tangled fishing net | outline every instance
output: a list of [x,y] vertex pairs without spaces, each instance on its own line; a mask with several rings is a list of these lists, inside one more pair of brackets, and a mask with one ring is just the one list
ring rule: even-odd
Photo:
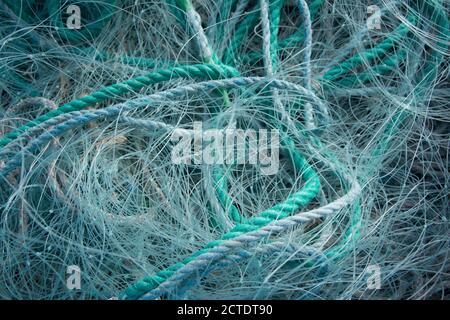
[[[1,0],[0,5],[0,293],[2,299],[300,299],[449,299],[450,278],[449,143],[450,133],[449,2],[437,0],[380,1],[308,0],[169,0],[165,1],[97,0]],[[267,149],[257,148],[259,161],[201,161],[207,146],[194,140],[180,145],[182,138],[195,136],[198,123],[204,132],[218,130],[245,135],[237,147],[251,150],[251,134],[268,142]],[[69,269],[76,265],[81,279],[79,288],[68,287]],[[82,24],[73,28],[76,11],[78,7]],[[224,142],[216,138],[213,157]],[[185,155],[174,162],[174,149]],[[379,271],[379,281],[372,283],[374,271]]]

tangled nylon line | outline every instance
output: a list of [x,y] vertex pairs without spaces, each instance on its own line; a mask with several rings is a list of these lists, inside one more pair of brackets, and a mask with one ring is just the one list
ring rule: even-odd
[[[0,224],[1,298],[85,299],[117,297],[123,299],[235,299],[394,298],[442,298],[448,290],[449,255],[448,158],[449,125],[448,108],[449,7],[444,1],[375,1],[382,19],[380,28],[370,29],[366,3],[316,0],[231,0],[211,1],[169,0],[152,3],[106,0],[90,3],[54,0],[6,0],[0,4]],[[198,162],[195,124],[200,122],[206,130],[266,132],[274,129],[279,135],[277,172],[265,177],[261,164],[222,163],[216,166]],[[173,163],[174,140],[194,137],[193,152],[180,164]],[[66,7],[70,3],[81,7],[83,27],[79,31],[65,27]],[[72,291],[66,283],[66,268],[76,265],[82,270],[82,287]],[[383,286],[369,291],[367,268],[381,265]]]
[[[53,126],[53,128],[43,133],[36,138],[28,142],[28,146],[14,156],[1,170],[0,175],[4,176],[10,173],[20,165],[24,156],[28,153],[32,153],[53,139],[74,128],[79,127],[100,118],[113,118],[137,108],[148,106],[155,102],[159,102],[172,99],[179,99],[190,93],[194,93],[203,90],[210,91],[217,89],[237,88],[241,86],[249,86],[253,84],[258,84],[264,86],[287,90],[294,90],[303,94],[318,104],[322,103],[313,93],[308,91],[304,88],[295,84],[280,80],[254,77],[255,78],[241,78],[220,80],[216,80],[179,87],[145,97],[138,98],[128,101],[121,105],[117,105],[94,111],[74,111],[60,115],[43,122],[34,128],[33,131],[27,131],[17,138],[21,141],[27,140],[30,134],[41,131]],[[156,130],[163,128],[164,124],[154,123],[153,127]],[[5,148],[2,152],[8,154],[9,150]]]

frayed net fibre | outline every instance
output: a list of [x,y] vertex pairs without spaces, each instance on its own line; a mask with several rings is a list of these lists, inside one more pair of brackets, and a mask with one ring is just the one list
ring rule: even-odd
[[[382,1],[304,0],[185,0],[147,1],[115,0],[81,1],[5,0],[0,6],[0,297],[6,299],[449,299],[450,270],[449,151],[450,132],[449,3],[437,0]],[[174,136],[195,135],[195,123],[201,123],[203,130],[274,130],[279,133],[279,162],[275,174],[266,175],[260,163],[211,164],[194,162],[178,164],[173,162]],[[66,27],[68,5],[80,8],[82,27],[74,30]],[[67,287],[70,266],[80,268],[80,288]],[[372,28],[367,22],[369,5],[379,8],[380,26]],[[374,266],[380,270],[380,286],[375,289],[367,285]]]

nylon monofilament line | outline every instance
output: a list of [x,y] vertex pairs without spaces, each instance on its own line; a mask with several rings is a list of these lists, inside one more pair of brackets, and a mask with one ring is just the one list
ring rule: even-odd
[[382,1],[266,0],[163,0],[159,1],[101,0],[96,2],[27,0],[0,2],[0,255],[1,267],[0,299],[121,299],[144,300],[175,299],[448,299],[450,262],[449,157],[450,125],[449,3],[441,0]]

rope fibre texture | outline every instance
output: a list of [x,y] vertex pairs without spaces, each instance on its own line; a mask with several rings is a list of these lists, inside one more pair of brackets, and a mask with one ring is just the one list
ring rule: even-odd
[[[312,14],[304,0],[299,0],[298,5],[303,17],[303,28],[299,28],[296,35],[304,42],[304,83],[303,87],[284,81],[274,79],[274,68],[278,63],[277,54],[282,48],[283,41],[276,39],[283,1],[275,1],[275,10],[270,12],[270,19],[266,1],[260,1],[260,6],[264,34],[262,54],[253,54],[254,58],[263,56],[267,78],[246,77],[204,82],[178,87],[140,98],[129,100],[121,104],[94,111],[78,111],[110,99],[115,99],[124,94],[136,92],[144,87],[178,78],[187,78],[214,79],[238,76],[240,72],[226,64],[233,64],[231,59],[251,26],[258,21],[259,9],[247,15],[238,26],[224,55],[222,63],[210,45],[201,25],[201,18],[189,1],[177,1],[177,5],[185,11],[187,20],[195,35],[204,64],[178,66],[154,72],[103,88],[89,95],[75,100],[45,114],[6,134],[0,141],[1,150],[0,155],[3,159],[13,156],[0,171],[4,178],[22,165],[24,158],[35,153],[51,141],[73,129],[99,119],[114,119],[135,125],[146,126],[155,130],[177,130],[160,122],[139,122],[123,115],[128,111],[148,106],[157,101],[179,99],[189,94],[195,94],[199,92],[237,88],[256,84],[269,88],[276,102],[277,90],[289,90],[301,92],[308,100],[304,106],[305,128],[314,129],[312,103],[323,113],[327,112],[325,105],[313,92],[311,81]],[[250,244],[299,224],[304,224],[330,215],[350,204],[356,204],[360,189],[359,185],[355,178],[348,178],[347,184],[351,186],[347,194],[327,205],[305,212],[295,213],[302,207],[308,204],[318,193],[321,187],[319,178],[313,169],[295,149],[293,142],[286,137],[286,144],[294,155],[294,163],[301,171],[306,182],[302,189],[288,197],[285,201],[235,226],[218,240],[210,243],[181,262],[140,281],[127,289],[123,298],[133,298],[153,299],[174,292],[190,277],[197,273],[205,276],[217,261],[227,259],[245,259],[246,255],[243,250]],[[324,87],[330,83],[349,87],[360,81],[369,82],[378,75],[390,72],[406,58],[405,50],[392,50],[412,30],[410,25],[401,24],[386,39],[376,46],[353,56],[328,70],[323,76]],[[369,71],[356,73],[352,72],[366,63],[377,61],[381,57],[386,57],[380,64]],[[394,130],[406,117],[403,111],[398,117],[394,117],[393,126],[387,129],[389,138]],[[308,134],[303,137],[309,139],[311,144],[321,145],[313,134]],[[445,33],[449,23],[439,15],[436,19],[440,22]],[[383,141],[377,151],[380,155],[390,147]],[[25,143],[29,145],[15,155],[13,148]],[[414,26],[417,22],[415,15],[407,15],[408,22]],[[310,6],[317,12],[323,2],[315,1]],[[233,250],[238,250],[238,256],[230,255]],[[327,153],[328,159],[334,159],[333,153]],[[34,134],[39,136],[28,141]],[[125,64],[129,59],[121,59]]]
[[[142,297],[145,299],[153,299],[162,295],[166,292],[170,292],[179,287],[180,282],[186,280],[186,277],[199,270],[203,269],[209,265],[216,259],[223,258],[230,249],[225,245],[213,247],[214,252],[209,250],[199,256],[195,255],[183,261],[184,266],[174,266],[158,274],[154,277],[144,279],[133,287],[129,288],[125,294],[125,298],[138,298],[139,294],[155,285],[159,286]],[[348,195],[323,208],[294,216],[297,223],[311,222],[311,220],[323,217],[342,208],[354,199],[359,194],[359,186],[355,186]],[[276,62],[270,49],[270,30],[267,3],[263,0],[260,2],[264,36],[263,44],[265,55],[265,64],[267,73],[270,77],[273,72],[272,61]],[[317,182],[317,186],[311,195],[297,193],[301,196],[294,203],[298,206],[292,206],[288,198],[285,202],[288,206],[288,213],[296,211],[301,205],[306,205],[299,200],[310,199],[317,194],[320,182],[314,172],[309,178],[314,178]],[[276,230],[278,226],[273,226],[269,225],[267,231],[263,228],[256,231],[252,238],[250,234],[252,229],[246,226],[242,226],[243,229],[250,232],[243,235],[244,239],[256,241],[260,239]],[[293,226],[286,219],[282,219],[285,215],[280,215],[275,211],[271,218],[280,219],[281,217],[282,224],[285,228]],[[233,239],[235,236],[232,229],[230,233],[225,234],[224,238],[233,238],[232,245],[240,247],[244,246],[238,240]],[[306,112],[307,124],[310,122],[309,127],[313,128],[311,104]],[[310,49],[306,51],[307,69],[310,69],[309,64],[311,40],[307,34],[307,45]],[[310,72],[306,72],[307,79],[306,84],[310,92]],[[308,10],[307,4],[302,1],[301,6],[304,11]],[[267,211],[261,213],[257,219],[259,220],[267,215]],[[310,30],[309,13],[305,23]],[[282,211],[287,211],[283,207],[279,206],[273,209]],[[163,279],[169,275],[170,279]],[[239,224],[235,229],[240,228]],[[278,93],[273,92],[274,96]]]

